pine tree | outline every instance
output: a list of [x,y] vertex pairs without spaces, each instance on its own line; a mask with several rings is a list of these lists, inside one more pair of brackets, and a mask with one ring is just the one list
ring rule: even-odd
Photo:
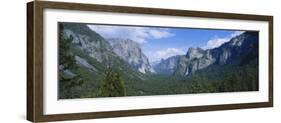
[[100,92],[98,96],[107,97],[111,97],[126,96],[126,92],[124,82],[121,77],[119,73],[110,68],[109,67],[105,75],[104,81],[100,89]]
[[72,54],[71,49],[70,49],[73,38],[72,36],[67,37],[63,32],[64,29],[62,24],[61,26],[60,24],[59,46],[59,87],[60,95],[59,93],[60,98],[74,98],[74,96],[73,92],[70,92],[72,87],[80,86],[83,84],[83,80],[81,78],[79,74],[75,74],[71,75],[66,74],[66,71],[71,71],[77,68],[77,66],[74,55]]

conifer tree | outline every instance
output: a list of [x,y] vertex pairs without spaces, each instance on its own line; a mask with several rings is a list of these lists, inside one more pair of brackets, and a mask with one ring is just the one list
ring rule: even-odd
[[79,75],[80,74],[71,73],[73,74],[66,74],[66,71],[72,71],[77,68],[77,64],[75,62],[75,58],[70,49],[73,38],[72,36],[67,36],[63,33],[64,31],[63,25],[60,25],[59,44],[59,82],[60,98],[74,98],[75,93],[74,95],[71,91],[70,93],[70,89],[77,86],[81,86],[83,83],[83,81]]
[[102,84],[99,96],[106,97],[111,97],[126,96],[126,92],[124,84],[124,82],[121,77],[119,73],[118,72],[113,70],[112,68],[108,68],[108,70],[106,72],[103,84]]

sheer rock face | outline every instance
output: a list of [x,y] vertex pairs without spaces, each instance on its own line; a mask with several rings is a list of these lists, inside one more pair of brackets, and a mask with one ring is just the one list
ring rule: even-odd
[[125,61],[128,63],[135,69],[142,73],[154,73],[154,71],[152,67],[150,65],[148,59],[144,53],[143,53],[139,44],[129,39],[108,39],[113,49],[114,53],[115,53]]
[[[117,57],[121,59],[131,66],[131,68],[142,73],[153,73],[155,72],[151,66],[150,65],[147,57],[143,53],[139,44],[129,39],[106,39],[94,31],[89,28],[86,24],[65,23],[64,25],[63,23],[63,33],[67,35],[65,36],[71,37],[73,38],[72,43],[77,47],[81,49],[87,54],[101,63],[111,65],[109,64],[114,64],[115,58]],[[76,56],[77,63],[81,64],[81,59],[77,58]],[[86,64],[82,64],[84,67],[85,65]],[[86,63],[87,61],[82,62]],[[87,67],[89,67],[88,64]]]
[[258,41],[257,36],[258,38],[258,33],[256,32],[245,32],[240,35],[230,39],[230,41],[223,44],[219,47],[212,49],[204,50],[200,48],[191,48],[187,51],[186,55],[180,55],[171,57],[161,61],[159,64],[155,65],[155,69],[157,73],[174,74],[184,75],[188,75],[194,73],[195,71],[203,69],[213,64],[223,65],[226,64],[235,64],[239,63],[246,54],[257,54],[258,50],[257,45]]
[[205,52],[203,49],[199,48],[189,48],[187,53],[186,56],[188,59],[200,58],[203,57],[203,56]]
[[65,24],[64,25],[64,33],[68,36],[72,37],[73,38],[73,42],[72,43],[79,47],[81,49],[88,54],[89,54],[89,56],[95,59],[100,62],[106,62],[106,63],[111,60],[110,59],[109,57],[115,55],[112,51],[112,49],[110,45],[105,39],[95,32],[91,30],[90,29],[87,25],[83,24],[75,24],[71,23],[71,25]]

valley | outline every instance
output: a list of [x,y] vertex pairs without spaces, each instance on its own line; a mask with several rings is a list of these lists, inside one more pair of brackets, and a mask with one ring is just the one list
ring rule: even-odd
[[70,23],[59,23],[59,63],[58,67],[59,71],[59,99],[89,98],[110,97],[133,96],[165,95],[176,94],[213,93],[226,92],[258,91],[258,32],[251,32],[247,31],[231,39],[219,47],[211,49],[191,48],[187,49],[186,54],[173,56],[163,59],[156,64],[152,65],[139,44],[130,39],[111,39],[103,37],[96,32],[90,29],[86,24]]

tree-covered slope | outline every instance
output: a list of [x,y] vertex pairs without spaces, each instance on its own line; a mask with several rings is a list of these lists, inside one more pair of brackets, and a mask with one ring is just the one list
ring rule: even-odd
[[113,51],[108,41],[95,32],[89,29],[86,24],[62,23],[60,26],[60,30],[62,36],[68,38],[66,42],[61,39],[59,43],[60,43],[60,48],[61,53],[66,53],[66,51],[61,51],[64,46],[69,46],[65,49],[67,49],[67,54],[71,54],[71,61],[62,61],[66,57],[62,55],[59,55],[60,66],[65,67],[64,62],[70,62],[72,66],[77,66],[72,68],[62,70],[60,73],[70,73],[78,77],[84,83],[79,85],[73,85],[62,88],[70,82],[73,78],[70,77],[69,80],[63,83],[59,80],[60,86],[60,98],[73,98],[92,97],[101,96],[97,94],[102,84],[106,78],[106,74],[110,69],[119,74],[122,79],[126,80],[126,84],[132,81],[140,81],[146,78],[140,72],[133,70],[129,64],[128,64],[117,55]]

